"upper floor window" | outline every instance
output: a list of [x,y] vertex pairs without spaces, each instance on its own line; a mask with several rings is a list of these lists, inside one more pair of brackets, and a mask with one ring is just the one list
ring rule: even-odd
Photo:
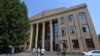
[[61,17],[60,20],[61,20],[61,24],[64,24],[65,22],[64,17]]
[[71,26],[70,29],[70,31],[73,35],[76,31],[76,30],[75,26]]
[[82,27],[83,32],[89,32],[89,26],[87,24],[83,24]]
[[64,26],[61,30],[61,35],[64,36],[66,35],[66,28]]
[[78,14],[80,15],[79,16],[81,20],[83,20],[87,17],[85,17],[85,13],[83,12],[82,12]]
[[73,22],[74,20],[74,16],[73,15],[69,15],[68,18],[70,22]]

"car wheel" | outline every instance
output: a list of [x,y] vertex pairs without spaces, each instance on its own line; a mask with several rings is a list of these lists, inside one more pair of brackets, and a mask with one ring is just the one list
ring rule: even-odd
[[85,55],[83,52],[82,55]]

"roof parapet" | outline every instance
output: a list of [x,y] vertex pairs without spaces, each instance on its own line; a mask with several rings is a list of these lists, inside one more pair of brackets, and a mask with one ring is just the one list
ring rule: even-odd
[[75,5],[77,6],[72,6],[68,8],[63,7],[54,9],[49,10],[45,10],[38,14],[32,17],[31,17],[30,21],[33,20],[40,18],[44,16],[44,17],[47,16],[54,14],[59,13],[70,10],[75,9],[82,7],[87,7],[86,3],[82,3],[84,4]]

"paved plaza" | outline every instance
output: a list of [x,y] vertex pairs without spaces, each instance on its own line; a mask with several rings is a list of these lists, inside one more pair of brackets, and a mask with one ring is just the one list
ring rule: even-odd
[[[23,53],[11,54],[0,54],[0,56],[33,56],[37,56],[36,52],[34,55],[31,53],[33,52],[21,52]],[[58,55],[57,52],[47,52],[46,51],[45,56],[62,56],[64,56],[60,54]],[[84,56],[81,54],[68,54],[65,56]]]

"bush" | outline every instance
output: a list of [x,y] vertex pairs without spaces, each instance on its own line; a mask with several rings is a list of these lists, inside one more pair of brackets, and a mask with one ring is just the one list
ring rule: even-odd
[[67,53],[65,49],[63,52],[63,55],[66,55]]

